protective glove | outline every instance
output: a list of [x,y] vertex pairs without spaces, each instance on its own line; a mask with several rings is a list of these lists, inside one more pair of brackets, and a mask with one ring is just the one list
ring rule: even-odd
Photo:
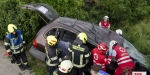
[[14,54],[12,52],[8,52],[9,56],[10,55]]

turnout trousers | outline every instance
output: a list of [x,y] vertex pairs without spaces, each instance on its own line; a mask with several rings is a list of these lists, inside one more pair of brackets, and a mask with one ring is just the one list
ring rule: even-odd
[[84,67],[80,68],[74,67],[73,67],[72,71],[73,69],[72,74],[75,75],[84,75]]
[[54,66],[48,66],[47,64],[46,68],[49,73],[49,75],[53,75],[53,73],[56,69],[58,67]]
[[17,54],[13,54],[13,55],[15,58],[17,62],[17,64],[21,64],[21,59],[24,65],[28,64],[27,63],[27,57],[25,53],[25,51],[23,51]]

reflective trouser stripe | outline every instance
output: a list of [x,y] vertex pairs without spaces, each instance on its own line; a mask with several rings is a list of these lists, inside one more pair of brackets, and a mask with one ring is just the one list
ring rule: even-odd
[[27,61],[26,63],[22,63],[25,65],[27,65]]
[[57,66],[59,64],[50,64],[51,60],[48,59],[46,63],[47,63],[48,66]]
[[19,54],[17,53],[23,52],[23,47],[22,49],[18,51],[14,50],[12,50],[13,52],[13,54]]
[[122,64],[133,61],[130,59],[126,60],[123,61],[119,62],[118,61],[118,65]]

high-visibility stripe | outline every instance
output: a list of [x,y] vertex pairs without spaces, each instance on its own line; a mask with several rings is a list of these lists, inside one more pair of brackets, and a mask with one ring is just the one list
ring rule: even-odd
[[118,65],[122,64],[133,61],[130,59],[127,60],[125,60],[118,63]]
[[129,56],[125,56],[120,58],[116,61],[118,62],[127,58],[131,58]]
[[25,41],[23,41],[23,44],[25,44]]
[[81,68],[85,66],[86,64],[79,65],[75,64],[72,64],[76,67]]
[[73,52],[72,51],[69,47],[68,50],[69,52]]
[[5,47],[6,46],[10,45],[10,43],[4,42]]
[[89,53],[85,55],[86,58],[90,56],[90,53]]
[[11,46],[9,47],[13,50],[18,49],[24,45],[22,43],[16,46],[11,45],[13,46]]
[[51,60],[49,60],[46,62],[48,66],[57,66],[59,64],[50,64]]
[[53,60],[57,60],[59,58],[56,56],[52,58],[49,59]]
[[23,52],[23,47],[21,50],[17,51],[18,50],[13,50],[13,54],[19,54],[17,53]]
[[5,51],[10,52],[12,51],[9,49]]
[[72,52],[72,62],[74,62],[74,52]]
[[27,65],[27,61],[26,63],[22,63],[25,65]]
[[20,35],[22,39],[23,39],[23,35]]
[[10,39],[12,46],[11,46],[13,49],[14,45],[14,41],[13,43],[14,38],[13,38],[11,39]]
[[80,57],[80,65],[82,65],[83,61],[83,54],[81,54]]

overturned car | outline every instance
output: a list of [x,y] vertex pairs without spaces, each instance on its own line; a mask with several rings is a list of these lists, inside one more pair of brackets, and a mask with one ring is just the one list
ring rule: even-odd
[[[107,44],[108,47],[111,40],[116,40],[119,44],[120,45],[127,49],[129,54],[134,61],[136,65],[135,69],[133,70],[138,71],[147,71],[148,74],[150,74],[150,63],[149,61],[150,59],[142,54],[128,41],[124,38],[117,34],[115,32],[108,29],[105,29],[98,26],[92,23],[83,21],[80,20],[67,17],[59,17],[58,13],[51,7],[45,4],[39,3],[30,3],[32,4],[27,4],[22,6],[21,8],[24,9],[30,9],[36,11],[36,12],[41,14],[47,18],[47,19],[51,21],[51,23],[49,23],[39,30],[39,31],[35,37],[33,41],[33,45],[30,49],[29,51],[32,56],[40,60],[45,61],[46,56],[44,46],[46,42],[45,39],[48,35],[54,35],[56,36],[58,40],[62,40],[67,42],[71,42],[72,43],[76,38],[77,34],[81,32],[85,32],[88,36],[88,41],[86,45],[88,46],[91,51],[99,42],[103,42]],[[110,66],[107,66],[107,72],[111,74],[114,72],[117,66],[117,63],[114,61],[112,61]],[[92,60],[88,63],[90,64],[86,66],[86,70],[85,70],[88,74],[89,70],[89,69],[92,64]],[[43,17],[42,19],[45,21]],[[40,17],[42,17],[41,15]]]

